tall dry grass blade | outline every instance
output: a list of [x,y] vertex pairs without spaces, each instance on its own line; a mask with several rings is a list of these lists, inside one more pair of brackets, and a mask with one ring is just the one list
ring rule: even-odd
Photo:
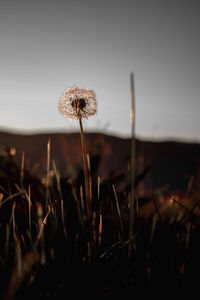
[[47,167],[46,182],[46,198],[45,209],[47,210],[49,202],[49,191],[50,175],[50,148],[51,140],[49,139],[47,143]]
[[41,203],[39,202],[36,203],[37,207],[37,216],[38,228],[41,228],[43,217],[43,208]]
[[21,167],[20,177],[21,187],[22,188],[23,188],[24,182],[24,165],[25,157],[25,153],[23,150],[22,154]]
[[173,196],[168,195],[168,198],[172,200],[173,202],[177,204],[181,207],[185,209],[184,210],[188,211],[187,212],[184,216],[182,222],[183,223],[187,221],[190,216],[191,215],[193,215],[198,218],[200,217],[198,215],[194,213],[194,210],[199,203],[200,202],[200,198],[198,198],[196,202],[194,204],[191,209],[190,209],[184,205],[180,202],[176,200]]
[[48,211],[45,216],[42,222],[41,224],[40,222],[40,227],[37,239],[39,241],[41,237],[43,234],[44,228],[46,225],[48,217],[51,211],[51,209],[49,205],[48,207]]
[[27,248],[26,243],[24,237],[24,235],[21,235],[21,239],[23,247],[24,247],[25,251],[27,251]]
[[186,224],[186,251],[188,251],[189,247],[190,237],[191,233],[191,229],[192,225],[190,221],[189,223]]
[[99,175],[97,178],[97,190],[98,204],[100,200],[100,191],[101,179]]
[[76,191],[74,186],[73,185],[71,178],[70,180],[69,178],[68,182],[71,186],[72,192],[75,202],[77,210],[77,214],[78,214],[79,221],[82,227],[83,227],[83,221],[81,213],[81,205],[79,200],[78,199]]
[[48,211],[45,216],[45,217],[42,222],[39,232],[37,239],[37,241],[40,241],[41,239],[41,253],[40,260],[42,265],[45,265],[46,261],[45,244],[45,237],[43,233],[44,231],[44,227],[46,226],[47,220],[51,210],[50,205],[48,205]]
[[85,211],[84,199],[83,194],[83,188],[81,184],[80,189],[80,198],[81,202],[80,200],[81,206],[81,210],[83,213],[83,217],[86,218]]
[[38,236],[35,243],[34,247],[36,248],[38,244],[39,241],[40,243],[40,261],[43,266],[46,262],[45,245],[45,241],[43,233],[43,226],[44,228],[43,221],[43,209],[42,204],[38,202],[37,205],[37,209],[38,225],[39,231]]
[[194,213],[193,212],[200,202],[200,198],[198,198],[192,207],[189,213],[192,214],[190,213]]
[[7,192],[4,186],[0,184],[0,188],[2,192],[3,192],[6,196]]
[[0,193],[0,206],[1,208],[3,197],[4,199],[4,194],[2,193]]
[[168,198],[173,201],[173,202],[177,204],[181,207],[185,209],[183,210],[186,210],[189,214],[190,210],[189,208],[188,208],[180,202],[176,200],[173,196],[168,195]]
[[136,239],[137,234],[136,236],[136,234],[134,235],[129,239],[124,242],[123,246],[125,246],[131,242],[135,239]]
[[90,204],[92,201],[92,182],[91,173],[90,158],[89,154],[87,154],[87,159],[88,167],[88,171],[89,183],[90,197]]
[[22,254],[20,241],[17,237],[15,233],[14,234],[15,247],[16,253],[16,268],[17,276],[19,276],[20,277],[22,273]]
[[118,241],[112,245],[105,251],[100,255],[100,259],[101,258],[107,257],[106,256],[111,250],[120,245],[120,241]]
[[121,234],[123,234],[124,230],[122,219],[119,205],[118,200],[117,194],[116,191],[114,184],[112,186],[114,194],[116,205],[119,219],[121,231]]
[[21,195],[24,194],[24,191],[20,191],[20,192],[15,193],[11,195],[6,198],[1,202],[1,206],[7,202],[8,201],[15,198],[16,197]]
[[12,206],[11,216],[10,219],[10,224],[12,221],[13,231],[13,237],[16,233],[16,229],[15,220],[15,211],[16,203],[15,200]]
[[87,246],[88,258],[88,262],[91,263],[92,257],[92,250],[91,243],[89,242],[87,242]]
[[63,226],[65,236],[67,237],[67,233],[65,225],[64,208],[63,194],[62,192],[60,180],[60,173],[57,168],[56,165],[55,161],[53,159],[52,162],[54,172],[56,179],[57,186],[58,192],[60,199],[61,216],[61,218]]
[[185,215],[183,219],[183,222],[186,222],[189,218],[191,215],[197,216],[196,215],[194,212],[195,208],[197,207],[200,202],[200,198],[198,198],[192,207]]
[[191,190],[194,180],[194,175],[191,175],[190,179],[189,180],[185,194],[184,198],[185,196],[185,198],[188,197],[189,194]]
[[155,209],[157,214],[158,214],[160,221],[162,221],[162,217],[161,212],[160,205],[159,201],[157,197],[154,197],[152,198]]
[[102,235],[102,224],[103,226],[102,219],[102,215],[100,212],[99,218],[99,222],[98,237],[98,249],[102,248],[101,247]]
[[60,199],[64,199],[63,198],[61,187],[60,178],[60,173],[57,168],[56,165],[55,161],[53,159],[52,162],[54,172],[56,179],[57,187],[60,198]]
[[31,190],[29,185],[28,190],[28,208],[29,216],[28,214],[29,218],[29,230],[30,238],[32,236],[31,231],[32,231],[31,226],[31,205],[32,207],[31,198]]
[[96,229],[97,216],[97,212],[95,210],[93,213],[92,225],[93,231],[92,230],[93,237],[92,235],[93,241],[92,239],[93,244],[92,242],[93,248],[93,252],[97,251],[96,250],[97,244],[97,239],[98,231]]
[[158,218],[158,213],[155,213],[152,220],[152,223],[150,235],[149,241],[150,239],[150,243],[152,243],[153,239],[156,226]]
[[32,204],[31,199],[31,193],[30,186],[28,186],[28,194],[25,188],[21,188],[16,184],[15,183],[15,187],[18,189],[19,193],[24,194],[26,199],[27,199],[28,204],[29,208],[29,213],[31,212],[31,208]]
[[61,201],[61,215],[62,223],[65,229],[65,225],[63,224],[65,224],[64,217],[64,203],[62,198]]
[[128,249],[128,254],[129,258],[130,258],[133,247],[133,243],[135,243],[135,239],[131,239],[134,233],[134,228],[135,208],[135,171],[136,167],[135,148],[135,95],[134,80],[134,76],[132,72],[130,75],[131,99],[131,149],[130,170],[130,210],[129,231],[129,239],[130,241]]
[[55,161],[53,160],[52,159],[53,170],[55,175],[56,181],[58,192],[60,199],[61,200],[63,200],[63,195],[61,187],[60,174],[60,173],[57,168],[56,165]]
[[63,228],[66,239],[67,237],[67,232],[65,223],[64,210],[64,202],[62,198],[61,200],[61,216]]

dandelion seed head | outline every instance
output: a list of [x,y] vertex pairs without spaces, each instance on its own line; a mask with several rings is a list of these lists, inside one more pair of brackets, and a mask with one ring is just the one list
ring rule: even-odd
[[59,104],[59,109],[61,114],[68,118],[76,119],[83,118],[87,118],[95,115],[96,113],[96,100],[95,93],[91,90],[75,87],[71,87],[67,89],[66,89],[62,96],[61,97]]

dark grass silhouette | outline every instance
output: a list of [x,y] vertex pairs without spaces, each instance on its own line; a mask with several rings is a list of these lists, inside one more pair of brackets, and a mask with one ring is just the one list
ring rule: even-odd
[[[159,294],[160,289],[166,292],[180,293],[193,292],[198,286],[199,266],[200,268],[199,243],[200,226],[199,221],[199,200],[196,194],[188,193],[182,197],[166,195],[165,189],[155,189],[152,193],[140,198],[136,198],[135,205],[134,239],[135,243],[130,257],[128,253],[130,240],[129,233],[129,205],[130,183],[127,174],[116,170],[103,180],[98,177],[98,163],[100,157],[90,155],[91,173],[91,205],[93,220],[92,231],[89,225],[86,210],[86,202],[84,191],[84,171],[81,164],[73,180],[69,177],[61,177],[53,157],[51,163],[51,167],[47,176],[49,181],[47,185],[45,180],[32,177],[26,168],[22,170],[22,163],[10,155],[10,149],[1,149],[0,156],[0,195],[1,199],[0,214],[0,235],[1,239],[0,248],[0,294],[2,299],[65,299],[71,295],[76,296],[80,295],[89,297],[106,296],[127,296],[137,292],[141,294],[148,293]],[[135,180],[135,190],[148,173],[151,168],[146,168],[139,173]],[[123,189],[119,187],[123,181]]]

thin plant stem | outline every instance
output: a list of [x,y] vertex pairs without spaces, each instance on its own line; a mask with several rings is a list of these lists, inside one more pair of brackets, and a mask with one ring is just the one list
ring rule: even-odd
[[45,265],[46,261],[45,245],[45,241],[44,228],[46,225],[48,217],[51,211],[50,205],[49,204],[47,208],[48,210],[43,220],[43,208],[41,203],[38,203],[37,207],[38,221],[38,226],[39,230],[37,238],[34,246],[37,247],[38,243],[40,243],[40,261],[42,265]]
[[120,223],[121,233],[121,235],[124,231],[122,220],[121,215],[120,209],[118,201],[118,199],[116,191],[114,184],[112,186],[113,190],[116,203],[117,211]]
[[81,214],[81,205],[79,201],[78,202],[78,198],[75,187],[73,185],[71,180],[68,180],[68,183],[70,183],[72,191],[72,192],[75,202],[77,209],[78,217],[81,225],[83,228],[83,222]]
[[100,249],[101,248],[102,234],[102,215],[100,212],[99,219],[99,223],[98,238],[98,248]]
[[49,202],[49,181],[50,177],[49,179],[50,163],[50,145],[51,141],[49,138],[47,145],[47,170],[46,185],[46,202],[45,206],[46,210],[47,210]]
[[58,170],[56,166],[55,160],[52,160],[52,164],[53,166],[54,172],[56,179],[57,186],[58,192],[60,198],[60,202],[61,216],[64,232],[66,237],[67,237],[67,233],[65,225],[64,208],[64,203],[63,196],[61,188],[60,176],[60,172]]
[[31,198],[31,194],[30,185],[28,188],[28,204],[29,218],[29,227],[30,239],[31,237],[31,230],[32,232],[31,227],[31,205],[32,207]]
[[[129,237],[130,241],[134,233],[135,205],[135,167],[136,162],[135,155],[135,97],[134,80],[134,76],[132,72],[130,76],[131,97],[131,152],[130,171],[130,218]],[[129,244],[128,250],[128,254],[129,258],[130,258],[133,246],[133,242],[135,243],[135,239],[131,242]]]
[[20,241],[17,237],[15,233],[14,234],[15,245],[16,253],[16,275],[19,277],[23,276],[22,275],[22,254]]
[[49,205],[48,208],[48,213],[47,211],[46,215],[43,220],[41,224],[40,223],[40,227],[37,239],[39,241],[43,234],[44,228],[46,226],[48,217],[51,211],[51,209]]
[[24,165],[25,157],[25,153],[23,150],[22,154],[21,167],[20,178],[21,184],[21,188],[23,188],[24,180]]
[[88,174],[89,182],[90,196],[90,203],[92,200],[92,184],[91,171],[90,162],[90,158],[89,154],[86,154],[87,158],[88,168]]
[[22,191],[18,192],[9,196],[6,198],[1,202],[1,206],[10,200],[20,195],[24,194],[24,191],[20,192]]
[[89,175],[88,172],[88,164],[87,160],[86,147],[85,139],[83,129],[82,123],[82,119],[80,118],[79,117],[80,132],[81,136],[82,152],[83,160],[84,170],[85,188],[86,200],[87,214],[89,222],[91,222],[91,211],[90,194]]
[[97,190],[98,200],[98,204],[100,200],[100,191],[101,179],[99,175],[97,178]]
[[80,188],[80,193],[81,207],[81,211],[82,211],[84,215],[84,219],[86,217],[85,214],[85,207],[83,197],[83,189],[81,185]]
[[12,206],[12,210],[11,215],[10,222],[12,222],[13,230],[13,236],[14,236],[16,231],[15,216],[15,211],[16,203],[15,200]]

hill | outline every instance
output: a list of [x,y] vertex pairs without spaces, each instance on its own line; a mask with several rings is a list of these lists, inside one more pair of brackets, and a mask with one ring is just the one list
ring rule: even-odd
[[[150,170],[138,188],[141,194],[146,190],[157,189],[167,185],[170,191],[181,190],[186,193],[189,184],[192,190],[200,191],[199,183],[200,177],[200,144],[176,142],[155,142],[136,140],[136,158],[137,174],[141,173],[145,168],[150,167]],[[46,176],[47,156],[47,143],[50,138],[51,144],[51,159],[55,160],[56,165],[60,172],[62,177],[67,176],[76,176],[76,170],[80,167],[82,160],[81,146],[79,133],[69,133],[65,134],[57,133],[50,133],[26,135],[0,132],[0,143],[1,149],[6,148],[16,159],[20,165],[23,150],[25,154],[25,168],[35,177],[41,179]],[[130,139],[126,138],[121,138],[98,133],[86,133],[87,149],[92,161],[98,169],[97,174],[103,179],[107,178],[112,175],[122,173],[128,176],[128,163],[130,155]]]

